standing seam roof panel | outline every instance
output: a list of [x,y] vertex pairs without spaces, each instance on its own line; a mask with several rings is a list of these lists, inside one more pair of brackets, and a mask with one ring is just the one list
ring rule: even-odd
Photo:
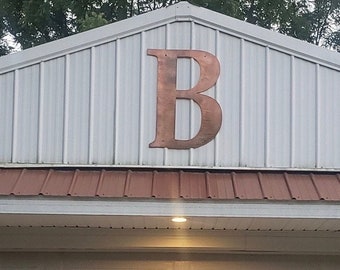
[[210,198],[215,199],[234,199],[235,195],[233,186],[232,177],[230,173],[208,173],[207,176],[207,188],[208,192],[207,196]]
[[260,183],[258,178],[258,174],[254,173],[237,173],[239,174],[234,173],[233,176],[234,185],[235,189],[235,197],[241,199],[247,198],[248,199],[262,199],[263,197],[261,188]]
[[99,184],[97,190],[96,195],[100,197],[124,197],[125,193],[125,187],[126,183],[127,175],[128,172],[116,171],[108,171],[102,170],[101,179],[99,180]]
[[289,193],[289,190],[285,181],[285,178],[283,174],[275,173],[260,173],[259,176],[259,180],[261,184],[264,197],[271,200],[289,200],[291,197]]
[[70,197],[80,196],[87,197],[121,198],[125,197],[134,198],[178,199],[193,200],[200,199],[231,200],[235,199],[246,200],[261,200],[286,201],[293,200],[316,201],[322,200],[333,201],[340,201],[340,181],[337,173],[310,173],[278,172],[274,173],[264,171],[256,173],[252,172],[238,172],[234,171],[220,172],[199,171],[195,172],[188,171],[126,170],[102,170],[74,169],[70,170],[40,169],[0,169],[0,195],[5,196],[47,196]]
[[317,191],[312,180],[310,175],[308,174],[302,175],[304,174],[298,175],[300,174],[286,174],[286,176],[287,184],[290,190],[293,199],[300,200],[316,200],[320,199]]

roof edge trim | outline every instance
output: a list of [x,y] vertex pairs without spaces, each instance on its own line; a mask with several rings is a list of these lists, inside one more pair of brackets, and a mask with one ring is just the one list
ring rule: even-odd
[[0,58],[0,73],[5,73],[15,69],[21,68],[27,64],[34,64],[68,54],[104,43],[108,42],[154,28],[169,23],[179,21],[197,21],[198,24],[213,26],[219,31],[223,31],[229,34],[239,36],[251,42],[257,42],[264,45],[267,44],[273,49],[290,51],[295,56],[311,61],[316,61],[320,62],[324,65],[336,69],[340,69],[340,54],[294,38],[286,36],[264,28],[244,22],[210,10],[192,5],[187,2],[181,2],[169,7],[160,9],[144,14],[97,28],[58,40],[28,49],[9,55]]
[[340,173],[340,168],[314,168],[292,167],[234,167],[200,166],[168,166],[136,165],[133,164],[129,165],[117,164],[119,165],[111,164],[112,165],[104,164],[79,164],[45,163],[41,164],[33,163],[4,163],[0,165],[0,169],[78,169],[113,169],[147,169],[151,170],[164,169],[186,170],[223,171],[242,171],[247,172],[251,171],[262,172],[308,172],[315,173],[319,172],[326,173]]
[[83,216],[130,216],[163,217],[181,216],[192,217],[219,218],[262,218],[295,219],[330,219],[340,221],[340,203],[328,202],[275,202],[251,201],[243,202],[236,201],[210,202],[164,201],[156,201],[136,200],[122,201],[83,199],[71,200],[67,198],[52,199],[41,198],[37,197],[33,198],[18,198],[0,197],[0,216],[6,214],[35,215],[60,215]]

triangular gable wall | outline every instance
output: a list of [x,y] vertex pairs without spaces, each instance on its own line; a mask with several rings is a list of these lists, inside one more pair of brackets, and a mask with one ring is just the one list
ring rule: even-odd
[[[0,81],[1,89],[0,110],[0,138],[0,160],[3,165],[75,165],[186,167],[233,168],[340,169],[340,140],[340,108],[336,102],[340,97],[340,55],[336,53],[182,2],[176,5],[17,53],[0,58]],[[214,140],[198,149],[172,150],[148,147],[155,137],[156,121],[157,66],[156,58],[146,55],[146,49],[194,49],[208,51],[218,57],[221,67],[221,73],[216,85],[205,93],[218,101],[223,111],[222,127]],[[177,100],[176,137],[180,139],[188,139],[194,136],[199,128],[200,112],[194,102]],[[200,69],[194,61],[181,58],[178,64],[177,85],[179,89],[188,89],[196,83]]]

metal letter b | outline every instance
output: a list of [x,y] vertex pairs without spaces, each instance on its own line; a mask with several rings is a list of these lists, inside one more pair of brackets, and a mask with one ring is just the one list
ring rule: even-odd
[[[182,149],[197,148],[213,140],[221,127],[222,119],[222,111],[220,106],[216,100],[201,93],[212,87],[216,82],[220,72],[220,66],[216,57],[208,52],[196,50],[170,50],[148,49],[147,54],[157,57],[158,64],[157,87],[157,108],[156,131],[156,136],[154,141],[148,146],[153,147],[176,149]],[[192,100],[198,104],[201,112],[201,123],[199,131],[193,138],[186,140],[177,140],[175,137],[175,127],[176,99],[187,99]],[[177,59],[179,58],[192,58],[197,62],[200,68],[200,74],[198,82],[193,88],[186,90],[176,90]]]

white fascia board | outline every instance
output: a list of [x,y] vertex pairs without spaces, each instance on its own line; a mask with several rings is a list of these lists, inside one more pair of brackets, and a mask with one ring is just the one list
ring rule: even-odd
[[218,13],[201,8],[193,7],[196,8],[195,17],[193,19],[199,23],[205,24],[216,29],[258,44],[269,47],[288,54],[304,59],[322,64],[338,70],[340,69],[340,54],[334,51],[329,50],[301,40],[255,25]]
[[266,46],[312,61],[317,62],[335,69],[340,69],[340,54],[294,38],[283,35],[267,29],[244,22],[210,10],[192,5],[186,2],[181,2],[167,8],[160,9],[141,15],[81,33],[19,52],[9,55],[0,58],[0,74],[29,64],[33,64],[84,49],[88,48],[150,29],[173,22],[180,21],[192,21],[236,36]]
[[17,68],[30,64],[37,63],[75,52],[124,37],[156,27],[175,21],[176,16],[175,12],[177,7],[172,6],[168,8],[161,9],[124,20],[113,23],[107,25],[83,32],[54,41],[1,57],[0,60],[0,73],[4,73]]
[[[226,167],[220,166],[198,166],[193,165],[187,166],[179,165],[181,166],[167,165],[142,165],[106,164],[91,164],[90,166],[91,168],[104,169],[112,168],[119,169],[140,169],[142,168],[155,170],[160,169],[189,170],[216,170],[223,171],[227,170],[232,171],[240,171],[238,170],[247,171],[260,171],[283,172],[281,171],[294,172],[298,171],[301,172],[324,172],[333,173],[340,172],[340,168],[326,168],[324,167],[320,168],[296,167],[287,168],[283,167],[234,167],[230,166]],[[57,169],[64,168],[89,168],[89,164],[69,164],[49,163],[44,163],[40,164],[36,163],[1,163],[0,168],[17,168],[21,169],[24,168],[37,169],[46,168],[50,169],[59,168]]]
[[104,200],[82,199],[28,198],[16,198],[2,197],[0,200],[0,215],[16,214],[25,215],[46,215],[97,216],[128,216],[161,217],[169,217],[181,215],[188,217],[221,218],[275,218],[298,219],[329,219],[340,220],[340,203],[320,201],[321,202],[297,202],[243,201],[203,202],[199,201],[195,202],[173,201],[150,201],[143,200],[133,201],[119,200],[121,201]]

